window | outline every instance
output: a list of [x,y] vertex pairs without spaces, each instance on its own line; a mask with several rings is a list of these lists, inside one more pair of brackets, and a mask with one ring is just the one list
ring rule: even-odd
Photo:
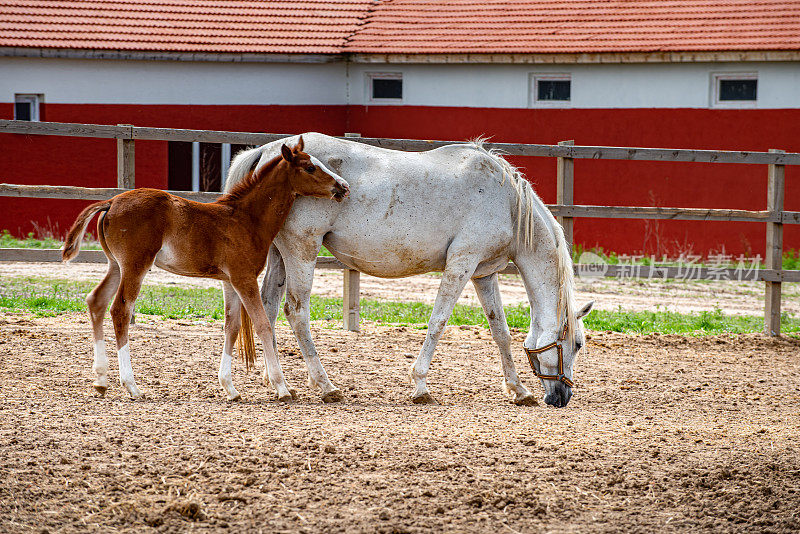
[[757,80],[753,79],[720,79],[719,98],[720,101],[755,101],[757,97]]
[[40,103],[43,99],[43,95],[33,94],[15,94],[14,120],[35,121],[40,121]]
[[712,107],[754,107],[757,102],[757,94],[758,78],[756,73],[719,73],[712,75],[712,96],[711,101]]
[[402,73],[367,73],[369,102],[401,102],[403,97],[403,86]]
[[533,106],[540,107],[566,107],[570,105],[571,99],[571,76],[568,74],[544,74],[532,76],[532,95],[531,102]]

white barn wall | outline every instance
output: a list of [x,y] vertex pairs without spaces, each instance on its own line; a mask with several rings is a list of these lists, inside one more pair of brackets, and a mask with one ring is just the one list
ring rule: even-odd
[[568,107],[575,109],[629,108],[709,108],[712,72],[757,72],[759,79],[757,109],[800,109],[800,62],[753,63],[537,65],[425,65],[413,64],[391,65],[328,63],[246,63],[10,58],[0,58],[0,102],[13,102],[15,93],[45,94],[45,102],[71,104],[269,105],[384,105],[367,99],[367,72],[399,72],[403,74],[404,94],[403,105],[484,108],[530,108],[532,76],[536,74],[566,73],[572,76],[572,100]]
[[509,65],[350,65],[350,103],[356,105],[380,105],[367,99],[367,73],[403,73],[404,105],[497,108],[525,108],[530,106],[531,81],[534,74],[570,74],[572,79],[572,100],[569,107],[582,109],[633,108],[709,108],[712,73],[731,72],[757,72],[759,77],[757,109],[800,108],[800,62],[777,63],[634,64],[550,65],[545,66]]
[[15,93],[44,94],[47,103],[80,104],[242,105],[345,105],[345,64],[249,63],[107,60],[0,58],[0,102],[13,102]]

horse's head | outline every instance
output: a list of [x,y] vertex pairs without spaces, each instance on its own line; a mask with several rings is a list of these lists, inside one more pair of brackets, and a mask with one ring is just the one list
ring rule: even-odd
[[327,198],[332,198],[340,202],[349,195],[349,186],[345,180],[327,168],[315,157],[303,152],[304,142],[301,135],[296,146],[291,149],[285,144],[281,147],[282,158],[289,164],[289,181],[293,190],[299,195]]
[[545,390],[544,403],[557,407],[562,407],[566,406],[572,395],[574,365],[577,355],[585,344],[585,337],[582,319],[592,310],[593,300],[576,312],[575,331],[572,339],[568,339],[566,323],[559,328],[557,333],[550,331],[541,331],[535,339],[529,339],[526,345],[530,344],[537,348],[524,348],[527,354],[533,370],[540,379]]

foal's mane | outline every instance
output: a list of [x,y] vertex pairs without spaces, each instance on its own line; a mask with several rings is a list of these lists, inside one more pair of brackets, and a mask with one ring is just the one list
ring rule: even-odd
[[239,181],[231,186],[230,190],[217,199],[217,203],[222,203],[233,202],[239,200],[248,194],[281,160],[282,156],[278,155],[256,171],[258,159],[254,161],[250,169],[244,177]]

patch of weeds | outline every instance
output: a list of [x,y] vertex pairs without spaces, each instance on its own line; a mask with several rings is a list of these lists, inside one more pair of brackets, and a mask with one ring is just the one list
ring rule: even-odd
[[[29,232],[25,238],[18,238],[13,235],[6,228],[0,232],[0,248],[15,248],[38,249],[60,249],[63,245],[63,241],[53,236],[49,236],[42,238],[36,238],[34,232]],[[102,250],[98,241],[94,240],[90,234],[86,234],[81,245],[81,249]]]

